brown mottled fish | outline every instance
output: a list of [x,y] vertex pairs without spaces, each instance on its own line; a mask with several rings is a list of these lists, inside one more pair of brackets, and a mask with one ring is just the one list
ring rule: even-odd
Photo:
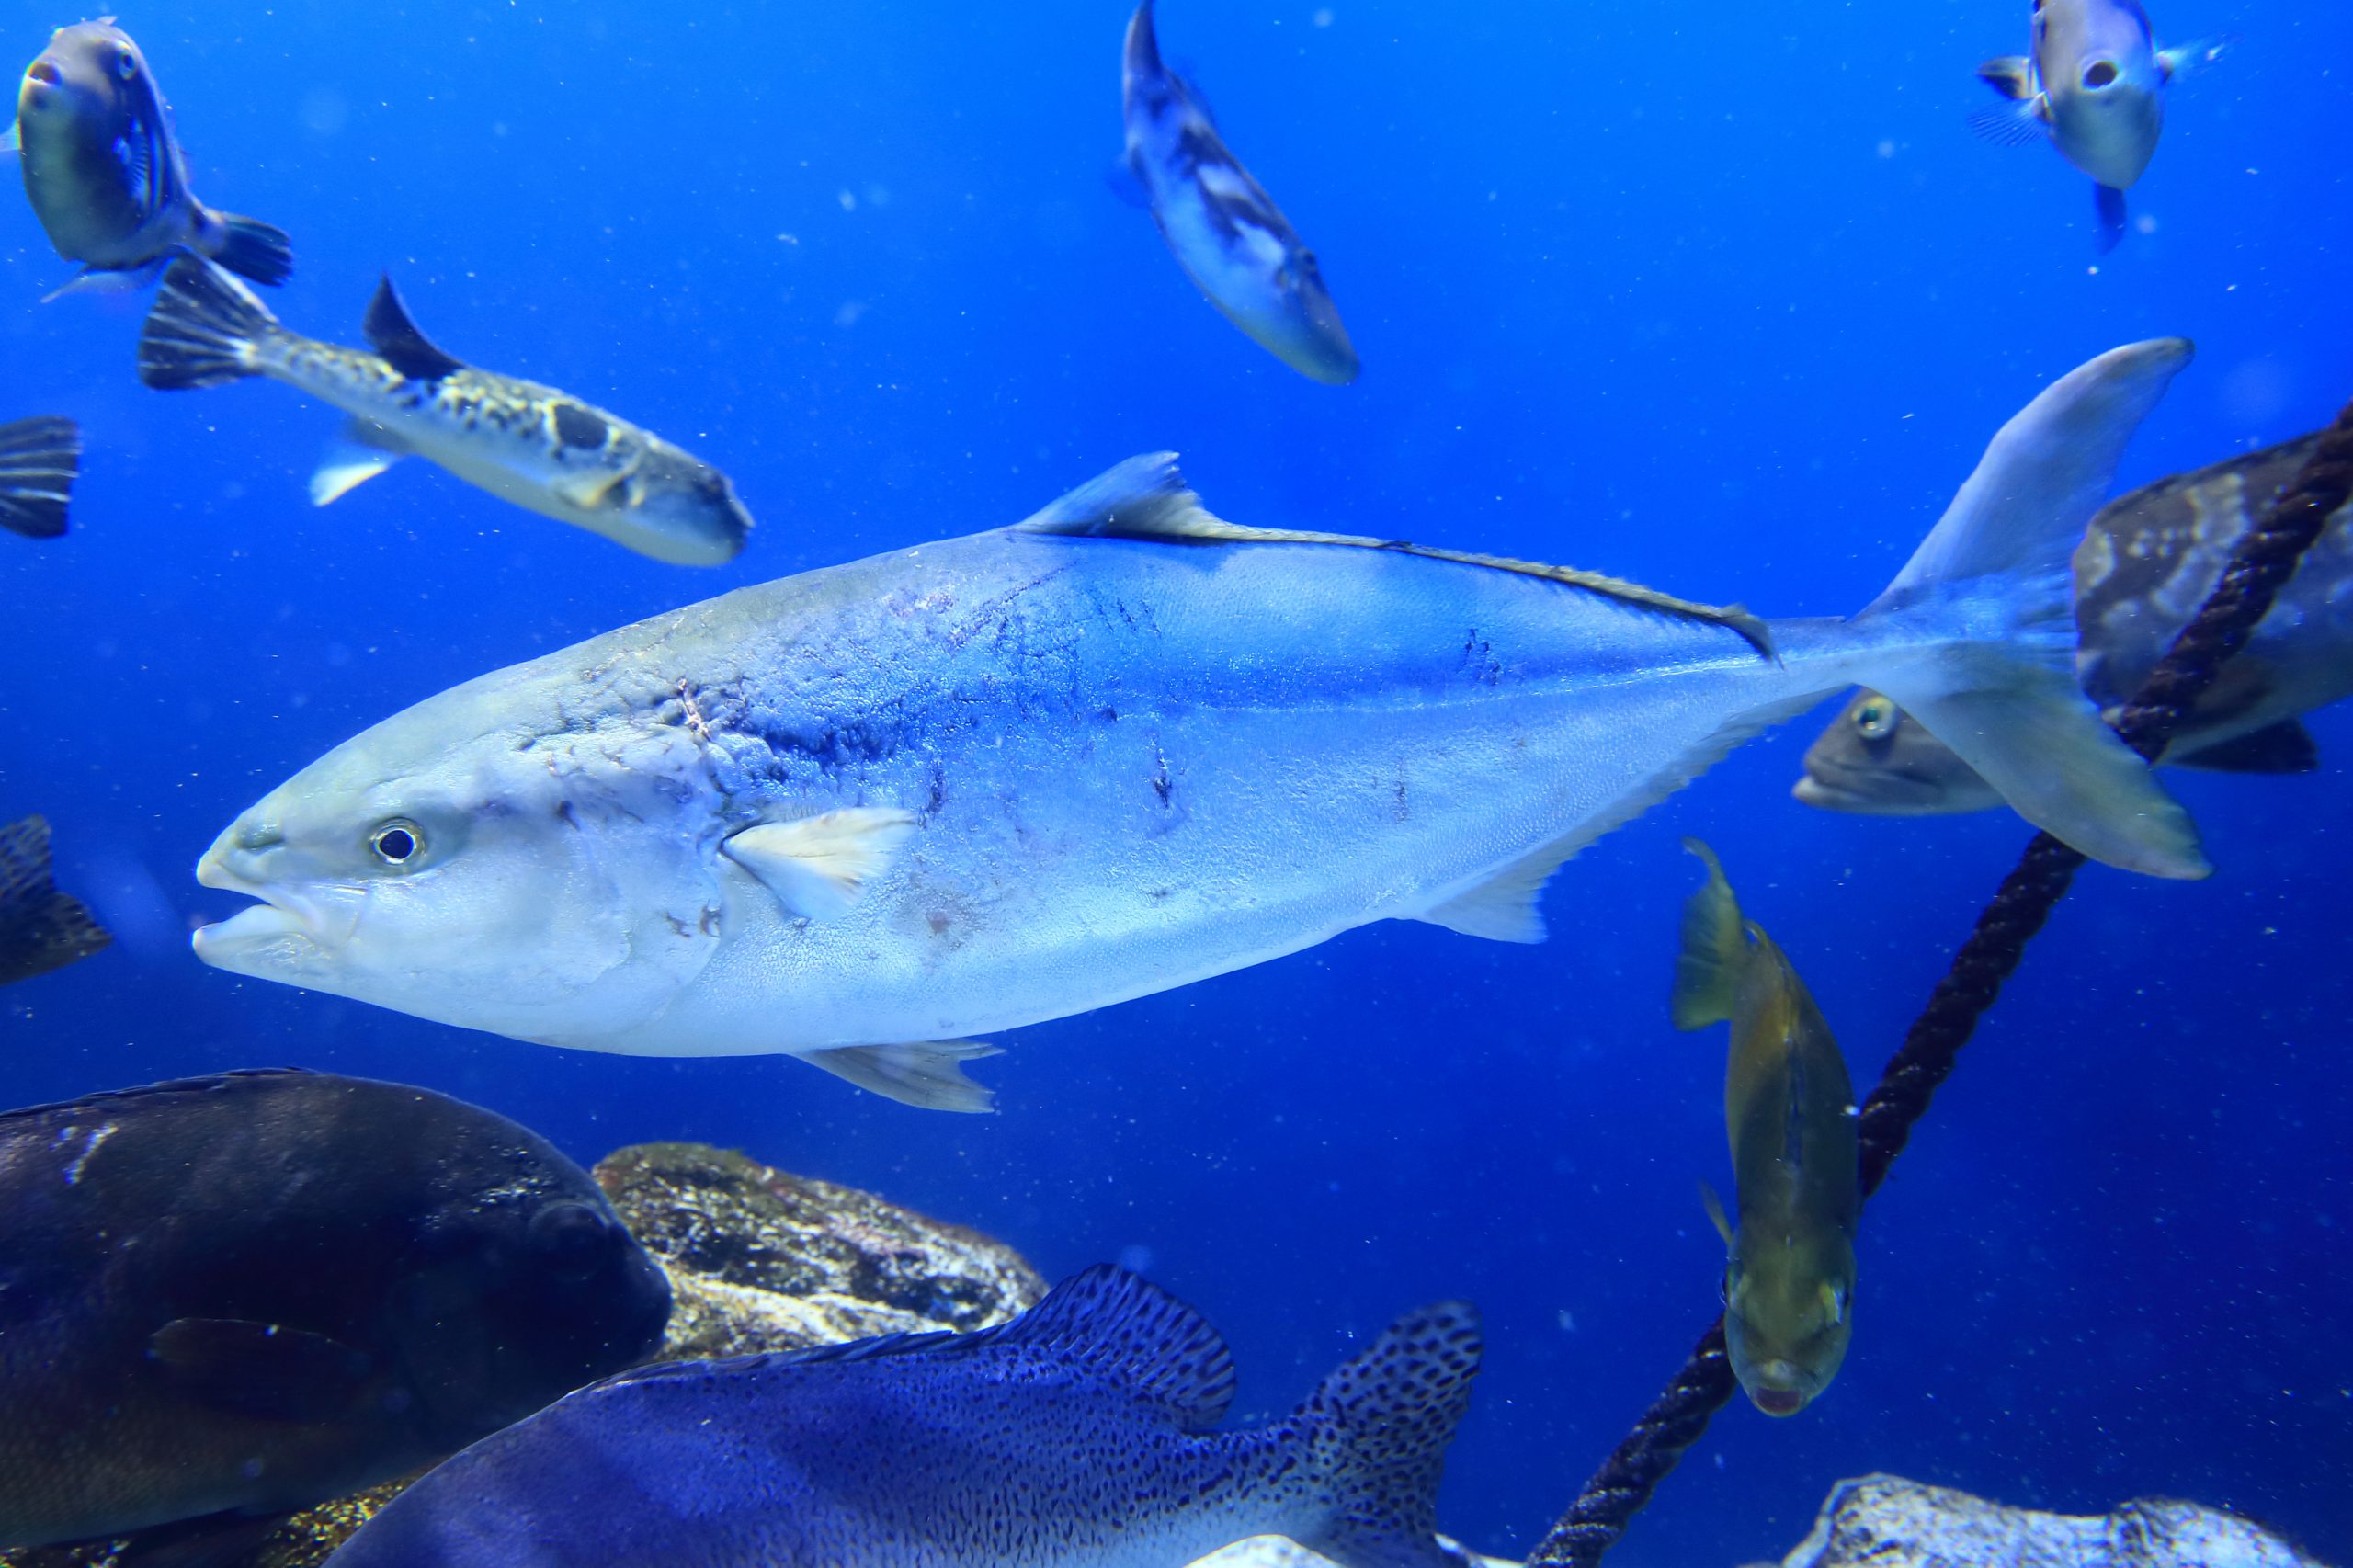
[[113,939],[81,903],[55,887],[51,869],[49,825],[43,816],[34,815],[0,827],[0,986],[25,980],[64,967],[103,950]]
[[[2097,515],[2075,556],[2079,677],[2088,695],[2111,715],[2136,689],[2216,585],[2239,540],[2291,481],[2318,444],[2316,434],[2153,483],[2112,502]],[[2170,765],[2252,773],[2304,772],[2317,767],[2315,744],[2296,716],[2353,694],[2353,504],[2339,510],[2250,641],[2191,711],[2165,762]],[[1949,814],[1994,808],[2002,800],[1973,770],[1884,695],[1860,689],[1806,753],[1795,798],[1824,809],[1882,815]]]

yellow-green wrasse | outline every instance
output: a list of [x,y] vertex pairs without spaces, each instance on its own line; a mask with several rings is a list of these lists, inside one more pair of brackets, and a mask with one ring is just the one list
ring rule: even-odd
[[1714,854],[1695,839],[1684,843],[1708,868],[1709,882],[1686,903],[1673,1000],[1673,1023],[1686,1031],[1731,1019],[1725,1109],[1736,1180],[1736,1230],[1711,1198],[1711,1209],[1731,1251],[1725,1277],[1725,1334],[1732,1368],[1753,1402],[1768,1415],[1791,1416],[1826,1389],[1847,1354],[1856,1267],[1853,1243],[1860,1206],[1858,1137],[1852,1088],[1840,1051],[1816,1005],[1781,950],[1759,926],[1745,921]]
[[644,555],[676,564],[718,565],[742,550],[752,522],[722,473],[652,434],[555,389],[469,367],[436,347],[416,328],[387,279],[381,282],[363,322],[374,353],[329,345],[289,331],[239,281],[202,260],[183,257],[170,267],[140,343],[141,379],[167,391],[208,387],[258,375],[280,381],[353,415],[312,480],[312,499],[324,506],[410,454],[419,455],[502,499],[614,540]]

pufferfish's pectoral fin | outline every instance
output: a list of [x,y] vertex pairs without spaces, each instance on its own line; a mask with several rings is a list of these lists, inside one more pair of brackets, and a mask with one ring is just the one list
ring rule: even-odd
[[585,511],[598,511],[608,504],[616,489],[629,476],[625,471],[617,469],[598,469],[565,477],[553,483],[550,488],[563,500]]
[[922,1108],[972,1114],[994,1111],[994,1093],[964,1075],[963,1062],[1002,1053],[1000,1048],[977,1040],[946,1040],[842,1048],[808,1053],[802,1059],[858,1086],[898,1102]]
[[383,472],[410,451],[398,437],[381,424],[354,416],[328,446],[310,481],[309,489],[313,506],[325,506],[361,484]]
[[148,1357],[182,1394],[206,1406],[267,1420],[329,1423],[350,1418],[375,1369],[373,1357],[329,1336],[289,1326],[244,1320],[182,1318],[165,1324],[150,1336]]
[[759,881],[793,917],[818,921],[836,916],[856,903],[867,881],[882,870],[917,827],[915,815],[897,809],[857,807],[783,823],[757,824],[734,834],[721,845],[721,851]]

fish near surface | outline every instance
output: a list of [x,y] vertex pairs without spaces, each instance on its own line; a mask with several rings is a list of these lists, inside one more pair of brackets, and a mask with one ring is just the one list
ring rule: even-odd
[[57,538],[66,533],[72,486],[78,474],[81,442],[79,428],[74,421],[54,415],[0,424],[0,527],[28,538]]
[[493,1113],[416,1088],[324,1074],[268,1071],[190,1079],[0,1114],[0,1547],[141,1533],[151,1550],[225,1551],[259,1536],[277,1516],[413,1471],[655,1350],[668,1316],[669,1287],[585,1174],[537,1135]]
[[[2154,483],[2116,500],[2096,515],[2075,557],[2079,647],[2076,673],[2091,699],[2111,715],[2131,698],[2219,581],[2244,535],[2260,523],[2319,445],[2316,434]],[[2251,773],[2306,772],[2318,767],[2317,748],[2297,716],[2353,694],[2353,503],[2330,516],[2320,538],[2220,679],[2196,701],[2162,761],[2165,765]],[[1935,815],[1990,809],[2002,803],[1998,793],[1886,695],[1859,691],[1808,749],[1793,795],[1809,805],[1865,814]]]
[[171,267],[140,341],[140,375],[148,386],[164,390],[201,389],[259,375],[279,381],[352,415],[310,484],[313,502],[324,507],[409,454],[418,455],[494,495],[671,564],[718,565],[733,559],[745,543],[752,522],[724,474],[653,434],[555,389],[467,366],[439,350],[416,329],[387,278],[381,280],[363,323],[375,352],[345,348],[289,332],[242,284],[201,262],[183,260]]
[[1844,1059],[1816,1004],[1777,943],[1745,917],[1713,853],[1695,839],[1684,843],[1707,867],[1708,881],[1685,905],[1672,1007],[1675,1028],[1688,1030],[1731,1022],[1724,1104],[1736,1182],[1736,1226],[1709,1193],[1711,1213],[1730,1251],[1724,1283],[1726,1347],[1734,1373],[1758,1410],[1779,1418],[1795,1415],[1825,1390],[1841,1366],[1849,1343],[1856,1265],[1853,1243],[1860,1210],[1856,1103]]
[[2034,0],[2029,54],[1992,60],[1978,67],[1978,76],[2010,103],[1971,118],[1989,139],[2016,143],[2043,132],[2066,160],[2095,181],[2100,249],[2110,250],[2122,237],[2126,214],[2125,191],[2139,180],[2154,155],[2164,123],[2165,92],[2177,76],[2215,58],[2219,43],[2158,50],[2149,19],[2139,0]]
[[194,934],[198,956],[216,966],[541,1043],[641,1054],[789,1053],[914,1103],[979,1110],[986,1098],[957,1072],[975,1035],[1079,1013],[1287,955],[1380,918],[1418,919],[1498,940],[1540,940],[1540,887],[1577,847],[1653,806],[1746,738],[1859,679],[1898,690],[2033,818],[2097,858],[2165,876],[2205,874],[2192,827],[2075,686],[2066,556],[2131,432],[2190,353],[2179,339],[2119,348],[2060,380],[2006,426],[1908,566],[1856,618],[1762,621],[1594,575],[1374,540],[1240,528],[1203,512],[1165,456],[1131,460],[1022,524],[742,589],[469,682],[392,717],[315,761],[225,828],[198,866],[199,881],[266,901]]
[[1218,1431],[1236,1386],[1231,1358],[1216,1332],[1184,1304],[1134,1276],[1101,1266],[1065,1281],[1018,1319],[978,1333],[904,1335],[801,1352],[661,1366],[608,1380],[467,1450],[398,1495],[328,1560],[333,1568],[1167,1568],[1256,1534],[1284,1534],[1347,1568],[1438,1568],[1456,1560],[1436,1542],[1435,1491],[1483,1352],[1477,1314],[1467,1303],[1443,1303],[1404,1317],[1283,1418],[1256,1430]]
[[33,815],[0,827],[0,986],[58,970],[99,952],[113,939],[81,903],[55,887],[51,869],[49,824],[42,816]]
[[17,148],[29,202],[60,256],[85,264],[73,288],[139,287],[176,253],[208,256],[261,284],[281,284],[292,271],[288,236],[271,225],[207,208],[190,190],[186,158],[173,133],[171,116],[142,52],[130,37],[108,19],[61,28],[22,77],[13,123],[0,139],[0,149]]
[[1315,259],[1265,190],[1231,153],[1198,96],[1161,60],[1154,34],[1152,0],[1142,0],[1129,24],[1124,49],[1122,90],[1127,168],[1142,188],[1164,239],[1190,278],[1235,325],[1297,371],[1321,383],[1345,384],[1355,381],[1361,367]]

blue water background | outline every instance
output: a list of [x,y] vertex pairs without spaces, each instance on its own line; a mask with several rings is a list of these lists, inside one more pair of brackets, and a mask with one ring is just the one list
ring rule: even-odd
[[[1810,983],[1868,1083],[2027,835],[2005,813],[1917,823],[1824,816],[1786,796],[1818,714],[1759,743],[1567,867],[1545,895],[1552,941],[1524,949],[1391,924],[1246,973],[1008,1036],[994,1119],[918,1115],[785,1060],[656,1062],[554,1052],[207,971],[186,949],[189,925],[236,906],[188,875],[210,835],[283,776],[377,718],[472,676],[727,587],[1012,520],[1131,452],[1174,447],[1212,506],[1240,521],[1381,533],[1575,563],[1773,613],[1845,613],[1890,576],[1998,425],[2051,377],[2120,341],[2187,333],[2201,352],[2129,455],[2128,484],[2318,426],[2353,391],[2353,6],[2165,0],[2164,36],[2245,35],[2216,68],[2181,89],[2123,249],[2094,256],[2088,186],[2045,147],[1998,149],[1970,135],[1979,60],[2023,47],[2027,6],[2011,0],[1647,5],[1166,0],[1162,42],[1206,87],[1228,136],[1315,247],[1367,365],[1353,389],[1311,385],[1228,327],[1105,179],[1119,149],[1119,4],[267,6],[212,0],[127,13],[176,107],[201,195],[291,230],[300,269],[275,299],[291,325],[349,342],[380,268],[450,351],[620,410],[728,469],[760,524],[740,562],[702,574],[646,562],[410,464],[317,512],[302,482],[337,416],[274,384],[156,395],[131,373],[142,301],[37,301],[68,275],[12,190],[0,190],[0,417],[72,413],[90,437],[73,537],[50,546],[0,538],[0,814],[49,813],[63,869],[120,935],[104,958],[0,995],[0,1081],[11,1104],[226,1067],[291,1062],[436,1085],[530,1121],[585,1161],[636,1139],[702,1138],[984,1228],[1055,1273],[1123,1257],[1202,1306],[1238,1350],[1246,1412],[1279,1410],[1398,1310],[1448,1293],[1484,1304],[1493,1349],[1444,1496],[1448,1527],[1491,1549],[1526,1549],[1714,1313],[1721,1256],[1693,1184],[1724,1180],[1721,1036],[1675,1036],[1663,1006],[1689,832],[1705,835]],[[2204,886],[2086,874],[1865,1217],[1855,1349],[1832,1394],[1794,1422],[1729,1410],[1620,1551],[1624,1565],[1733,1563],[1786,1551],[1834,1479],[1880,1469],[2065,1510],[2169,1493],[2243,1508],[2353,1560],[2352,969],[2345,956],[2353,714],[2320,714],[2321,773],[2260,780],[2175,775],[2222,871]],[[63,14],[6,0],[0,46],[28,61]]]

